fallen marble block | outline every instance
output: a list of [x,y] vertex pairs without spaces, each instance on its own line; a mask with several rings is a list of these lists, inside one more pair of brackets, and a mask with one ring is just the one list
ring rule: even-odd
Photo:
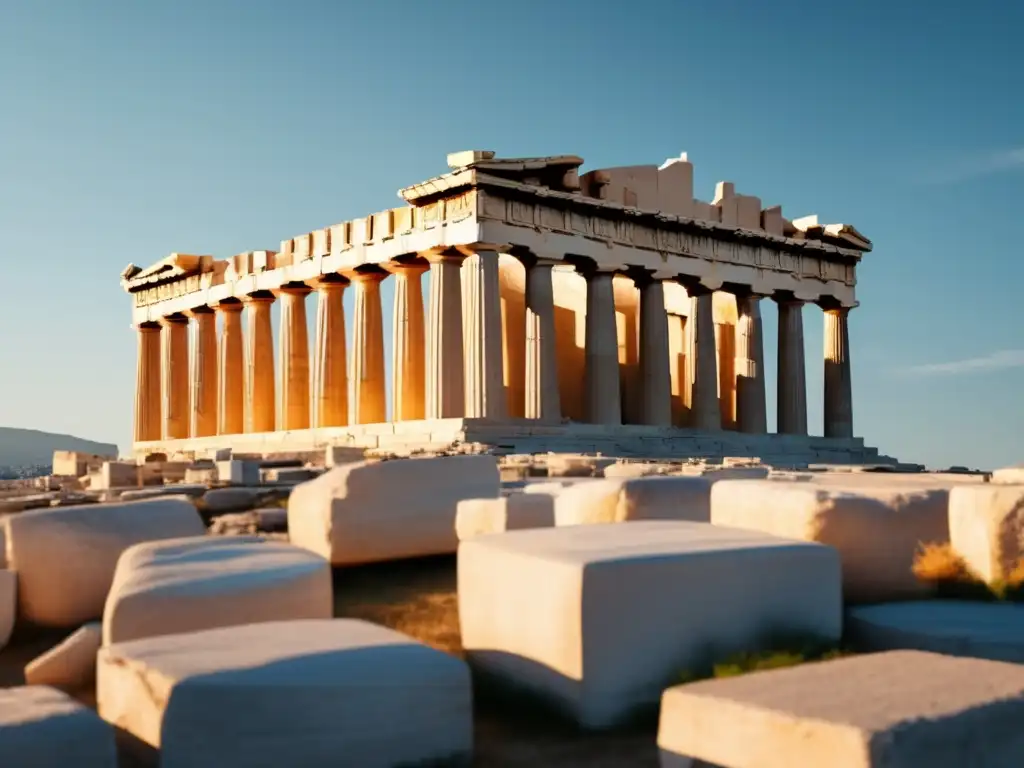
[[655,705],[662,691],[687,672],[734,653],[763,649],[763,644],[784,636],[835,642],[841,635],[842,603],[838,554],[831,548],[806,542],[790,541],[754,532],[683,521],[640,521],[621,526],[599,525],[516,531],[462,541],[458,556],[458,595],[462,642],[472,666],[508,685],[541,695],[587,728],[613,725],[639,707]]
[[1024,484],[1024,465],[1017,465],[1009,467],[1000,468],[993,471],[991,475],[991,482],[997,484]]
[[84,768],[118,768],[117,754],[113,729],[92,711],[58,690],[42,685],[0,689],[0,766],[15,768],[61,768],[74,766]]
[[1004,580],[1024,559],[1024,485],[990,484],[957,486],[951,490],[949,498],[949,517],[950,543],[955,553],[961,557],[969,568],[987,583]]
[[394,631],[362,621],[341,619],[266,623],[158,637],[104,647],[98,656],[97,707],[101,717],[161,751],[161,768],[224,768],[228,766],[301,766],[305,768],[333,768],[341,764],[371,768],[440,763],[444,759],[469,759],[472,749],[472,701],[470,673],[464,662]]
[[1024,664],[1024,605],[1015,603],[950,600],[922,600],[852,607],[847,615],[847,628],[850,641],[858,650],[875,651],[910,649]]
[[205,534],[205,527],[193,504],[180,499],[154,499],[127,503],[102,504],[31,511],[7,519],[9,567],[18,573],[19,616],[38,625],[71,628],[101,617],[119,556],[124,550],[140,542]]
[[259,505],[262,492],[260,488],[252,487],[230,487],[209,490],[202,496],[201,505],[204,511],[210,515],[229,513],[250,510]]
[[607,478],[626,479],[657,475],[664,475],[679,470],[680,466],[678,463],[621,462],[620,462],[606,466],[603,470],[603,476]]
[[207,485],[181,483],[183,484],[172,484],[154,487],[128,490],[119,493],[118,498],[122,501],[131,501],[172,496],[179,497],[183,496],[192,499],[201,497],[208,489]]
[[330,565],[324,558],[289,544],[267,541],[255,536],[221,538],[201,537],[144,543],[126,550],[118,563],[103,615],[103,645],[154,636],[269,621],[330,618],[333,614],[333,591]]
[[472,499],[460,501],[457,508],[456,532],[460,542],[476,536],[513,530],[550,527],[554,526],[554,497],[542,494],[515,493],[505,497],[494,499]]
[[458,545],[455,526],[457,504],[464,499],[499,497],[500,487],[496,456],[488,455],[464,455],[443,457],[354,462],[337,467],[293,490],[288,501],[288,529],[291,542],[326,557],[335,566],[456,552]]
[[711,482],[701,477],[644,477],[629,479],[604,479],[576,485],[559,493],[555,500],[555,523],[559,526],[568,526],[601,523],[617,523],[638,520],[685,520],[695,522],[708,522],[710,518],[710,500]]
[[9,641],[14,627],[17,614],[17,574],[13,571],[0,569],[0,651],[4,648]]
[[100,622],[92,622],[82,627],[59,644],[26,665],[24,674],[27,685],[45,685],[71,692],[78,691],[92,685],[95,680],[96,657],[101,645],[102,631]]
[[921,543],[949,541],[948,506],[949,488],[931,488],[918,485],[898,486],[861,483],[847,487],[837,486],[821,487],[814,483],[793,483],[776,480],[727,480],[714,483],[711,493],[711,520],[714,524],[755,530],[788,538],[817,542],[835,547],[842,557],[844,596],[850,602],[879,602],[914,598],[927,594],[931,588],[914,577],[913,563]]
[[695,759],[723,768],[794,768],[798,767],[887,768],[945,767],[1006,768],[1021,765],[1024,752],[1024,669],[1017,665],[910,651],[899,651],[843,658],[668,688],[663,695],[658,737],[662,768],[685,768]]

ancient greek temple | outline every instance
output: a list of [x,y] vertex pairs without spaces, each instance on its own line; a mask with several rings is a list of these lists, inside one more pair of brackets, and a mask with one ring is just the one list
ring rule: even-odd
[[[711,203],[693,198],[693,167],[684,155],[661,164],[581,171],[582,159],[574,156],[504,159],[482,150],[449,154],[447,173],[401,190],[402,206],[286,239],[277,251],[256,250],[225,258],[175,253],[146,269],[128,266],[121,284],[132,297],[138,352],[135,409],[135,452],[201,455],[223,448],[267,454],[349,445],[405,452],[471,443],[502,452],[580,451],[629,456],[758,455],[766,460],[869,461],[878,454],[854,436],[848,320],[855,299],[856,267],[872,244],[849,225],[820,223],[815,215],[793,219],[720,181]],[[803,316],[805,303],[820,307],[824,324],[823,436],[808,436]],[[764,298],[778,306],[776,433],[768,433],[761,312]],[[381,285],[393,280],[394,307],[383,307]],[[386,344],[383,317],[392,311],[390,344]],[[277,334],[270,308],[279,301]],[[342,299],[351,290],[349,318]]]

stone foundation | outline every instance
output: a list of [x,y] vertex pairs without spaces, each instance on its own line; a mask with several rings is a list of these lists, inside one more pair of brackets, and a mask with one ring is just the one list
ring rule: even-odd
[[832,438],[774,434],[750,434],[728,431],[709,432],[682,428],[635,425],[611,426],[571,423],[541,426],[536,420],[519,419],[501,420],[455,418],[409,421],[302,430],[253,433],[165,441],[135,442],[134,453],[140,458],[155,454],[188,460],[210,458],[219,450],[231,449],[233,453],[269,456],[319,451],[332,445],[366,448],[370,453],[406,455],[447,451],[484,452],[501,454],[558,453],[584,453],[618,457],[719,459],[729,456],[751,456],[773,465],[802,467],[814,463],[844,464],[889,463],[875,448],[865,447],[863,438]]

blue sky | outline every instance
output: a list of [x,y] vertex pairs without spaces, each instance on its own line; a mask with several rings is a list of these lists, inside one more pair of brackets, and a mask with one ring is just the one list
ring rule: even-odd
[[[857,3],[546,0],[351,3],[305,0],[135,2],[108,0],[0,0],[0,425],[64,432],[130,446],[135,342],[118,274],[129,261],[145,266],[173,251],[225,255],[276,246],[282,238],[396,205],[396,189],[444,171],[446,152],[472,148],[496,150],[502,156],[578,153],[589,168],[657,162],[686,150],[694,164],[697,196],[711,200],[715,182],[725,178],[791,217],[812,213],[855,225],[876,243],[859,268],[859,307],[851,316],[856,434],[903,460],[989,467],[1024,461],[1024,304],[1024,261],[1018,233],[1024,189],[1024,69],[1019,48],[1024,4],[990,0],[961,4],[871,0]],[[821,323],[817,309],[805,309],[810,425],[821,433]],[[769,408],[774,411],[774,361],[768,361]],[[774,310],[766,310],[766,335],[775,334]]]

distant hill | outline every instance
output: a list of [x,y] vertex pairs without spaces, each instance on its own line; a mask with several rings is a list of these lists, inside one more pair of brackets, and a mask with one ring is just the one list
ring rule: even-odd
[[67,435],[56,434],[27,429],[0,427],[0,467],[25,467],[37,465],[51,465],[54,450],[68,450],[100,454],[118,454],[117,445],[87,440]]

